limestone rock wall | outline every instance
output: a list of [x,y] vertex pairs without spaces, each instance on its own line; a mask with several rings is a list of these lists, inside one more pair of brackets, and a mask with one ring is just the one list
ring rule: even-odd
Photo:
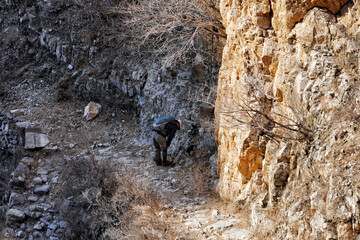
[[360,110],[359,103],[360,33],[360,1],[324,1],[262,0],[254,1],[222,0],[220,6],[228,37],[223,54],[223,60],[219,78],[216,114],[217,122],[218,157],[219,191],[223,198],[235,201],[240,209],[248,210],[255,236],[277,239],[355,239],[360,230],[359,204],[360,200],[359,182],[360,176],[359,154],[360,146],[359,118]]

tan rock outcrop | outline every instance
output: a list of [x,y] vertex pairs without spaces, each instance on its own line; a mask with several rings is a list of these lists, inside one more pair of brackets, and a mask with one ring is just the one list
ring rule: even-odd
[[359,75],[360,63],[360,1],[310,0],[299,1],[291,0],[253,0],[222,0],[220,6],[228,37],[224,51],[218,86],[218,97],[215,110],[217,122],[216,134],[219,147],[218,157],[219,193],[223,198],[235,201],[239,208],[247,208],[251,210],[251,220],[255,236],[278,239],[354,239],[360,232],[360,215],[359,211],[360,193],[360,166],[358,162],[360,155],[360,105]]

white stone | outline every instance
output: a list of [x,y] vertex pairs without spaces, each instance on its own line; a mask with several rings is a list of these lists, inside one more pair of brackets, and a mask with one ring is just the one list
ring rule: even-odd
[[240,220],[236,219],[229,219],[225,220],[222,220],[215,223],[205,228],[206,231],[210,232],[212,230],[223,230],[227,228],[231,227],[235,224],[240,222]]
[[85,107],[84,111],[84,115],[83,117],[87,120],[91,120],[97,116],[100,113],[101,109],[101,105],[97,103],[93,102],[89,102],[89,104]]
[[7,217],[17,221],[22,222],[25,218],[25,213],[23,211],[16,209],[10,209],[7,213]]
[[48,138],[47,131],[47,130],[40,128],[26,128],[25,131],[25,149],[31,149],[42,148],[44,147],[50,142]]
[[246,240],[251,239],[251,234],[250,232],[246,230],[233,228],[233,229],[228,230],[222,234],[222,238],[224,239],[231,240]]

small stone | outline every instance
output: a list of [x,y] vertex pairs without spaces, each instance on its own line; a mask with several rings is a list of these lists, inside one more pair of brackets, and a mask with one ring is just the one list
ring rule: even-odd
[[50,237],[53,232],[51,229],[47,229],[46,234],[47,237]]
[[42,184],[43,182],[42,178],[38,177],[35,177],[33,180],[34,183],[37,184]]
[[6,212],[6,206],[0,206],[0,216],[4,216]]
[[230,219],[226,220],[222,220],[215,223],[211,225],[206,227],[204,231],[211,232],[211,230],[224,230],[224,229],[232,227],[235,224],[239,222],[240,222],[240,220],[234,219]]
[[215,221],[219,220],[218,219],[218,211],[217,210],[213,210],[212,213],[211,217],[212,215],[212,220]]
[[34,231],[33,235],[35,239],[44,239],[44,237],[42,233],[38,231]]
[[25,203],[25,199],[23,195],[18,193],[12,192],[10,198],[9,203],[9,207],[10,207],[17,205],[23,205]]
[[58,227],[56,222],[52,222],[54,223],[50,224],[49,229],[54,230],[56,230],[57,226]]
[[53,209],[55,208],[51,208],[46,211],[49,213],[57,213],[57,210]]
[[29,211],[44,211],[43,207],[37,204],[33,204],[34,205],[30,205],[28,208]]
[[14,117],[17,116],[24,115],[25,111],[24,109],[13,109],[15,110],[10,110],[10,112]]
[[17,128],[23,129],[32,127],[32,123],[29,121],[25,121],[27,122],[17,122],[16,125]]
[[13,209],[8,210],[7,214],[8,220],[12,221],[13,222],[23,222],[25,220],[25,216],[26,217],[24,212],[20,210],[12,208]]
[[60,149],[56,146],[46,146],[42,149],[45,151],[50,153],[51,152],[55,152]]
[[28,215],[32,218],[35,219],[39,219],[41,217],[41,213],[39,212],[32,212]]
[[54,183],[58,183],[59,181],[59,176],[56,176],[52,178],[51,182]]
[[53,218],[51,214],[47,214],[43,216],[40,220],[48,225],[50,225]]
[[38,197],[36,196],[29,196],[28,199],[28,201],[33,202],[34,202],[38,201]]
[[46,198],[46,196],[41,196],[38,201],[38,202],[43,203],[45,202]]
[[35,230],[39,230],[39,231],[43,230],[44,226],[44,223],[40,222],[39,222],[35,224],[34,227]]
[[20,176],[25,177],[29,171],[29,167],[24,164],[23,162],[19,162],[19,163],[16,168],[14,172],[11,174],[15,177],[19,177]]
[[33,164],[34,163],[34,159],[29,157],[25,157],[20,161],[22,162],[26,165],[29,166]]
[[67,226],[67,222],[63,221],[60,221],[59,223],[59,227],[62,228],[66,228]]
[[43,182],[47,182],[48,180],[48,176],[46,175],[41,175],[41,178]]
[[67,200],[65,200],[60,204],[60,208],[59,211],[64,213],[67,212],[70,206],[71,201],[70,203],[70,201],[66,199]]
[[75,147],[75,144],[69,144],[69,148],[72,149]]
[[48,185],[44,185],[40,187],[39,187],[34,190],[34,194],[43,195],[48,193],[50,189],[50,186]]
[[23,231],[21,230],[17,232],[16,235],[18,238],[25,238],[26,237],[26,233]]
[[87,120],[91,120],[97,116],[100,113],[101,109],[101,105],[97,103],[93,102],[91,102],[85,107],[84,111],[84,115],[83,117]]
[[54,170],[55,169],[51,166],[50,165],[49,161],[45,162],[47,163],[45,167],[48,172],[53,172]]
[[46,175],[50,172],[49,171],[43,168],[38,169],[36,172],[38,175]]
[[[52,208],[52,205],[45,203],[43,203],[42,206],[43,207],[45,211],[47,211]],[[51,216],[51,215],[50,214],[50,216]]]

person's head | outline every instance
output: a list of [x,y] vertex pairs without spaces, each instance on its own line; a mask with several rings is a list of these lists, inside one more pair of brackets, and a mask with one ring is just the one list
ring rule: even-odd
[[182,121],[181,120],[177,120],[176,119],[177,123],[178,130],[180,130],[182,125]]

